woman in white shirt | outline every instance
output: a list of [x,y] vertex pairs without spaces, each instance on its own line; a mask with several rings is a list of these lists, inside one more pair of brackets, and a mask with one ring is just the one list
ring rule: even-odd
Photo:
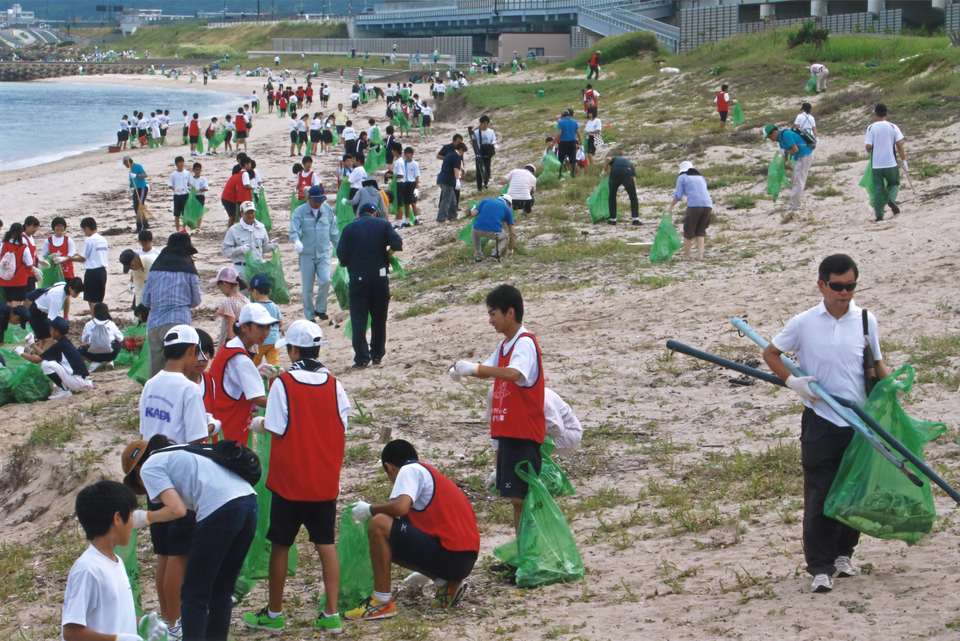
[[586,147],[586,153],[590,160],[592,162],[598,148],[602,142],[602,123],[597,114],[596,109],[591,109],[589,113],[589,118],[585,125],[585,131],[587,136]]
[[796,117],[794,123],[794,127],[810,134],[815,138],[817,137],[816,125],[816,121],[812,114],[812,105],[808,102],[804,102],[801,107],[801,111]]

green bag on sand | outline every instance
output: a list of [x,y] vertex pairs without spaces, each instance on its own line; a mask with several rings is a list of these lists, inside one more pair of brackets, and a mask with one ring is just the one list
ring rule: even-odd
[[403,279],[407,277],[407,273],[400,260],[394,255],[390,255],[389,261],[390,269],[394,276],[399,279]]
[[341,184],[337,192],[335,210],[335,216],[338,226],[339,232],[342,233],[345,227],[357,217],[348,198],[349,194],[349,184],[345,179]]
[[209,142],[209,146],[210,150],[214,150],[218,149],[220,145],[224,143],[226,135],[226,130],[219,130],[214,133]]
[[472,239],[473,219],[468,219],[466,224],[458,233],[457,238],[469,246],[472,246]]
[[675,252],[682,246],[682,241],[673,224],[670,214],[664,214],[661,218],[653,243],[650,250],[650,262],[654,264],[665,262],[670,260]]
[[[844,454],[824,506],[824,514],[870,536],[885,539],[897,539],[913,545],[931,531],[936,517],[930,482],[908,463],[912,471],[925,481],[922,487],[915,486],[857,433]],[[912,365],[904,365],[876,384],[864,408],[885,429],[918,457],[922,458],[925,444],[945,433],[948,428],[942,423],[911,418],[901,407],[898,395],[910,393],[916,373]]]
[[191,189],[190,193],[186,202],[181,220],[184,225],[192,229],[196,229],[200,226],[203,216],[207,210],[197,197],[194,189]]
[[300,206],[306,203],[306,200],[300,200],[297,196],[296,189],[291,194],[289,207],[291,214]]
[[739,103],[735,103],[732,108],[732,112],[731,116],[733,125],[738,126],[742,125],[745,121],[745,117],[742,108]]
[[48,266],[41,268],[41,282],[39,287],[43,288],[47,288],[57,283],[62,282],[65,280],[64,274],[61,265],[53,263]]
[[265,228],[268,232],[272,230],[272,222],[265,194],[264,188],[260,187],[254,195],[255,205],[256,210],[255,219],[263,224]]
[[14,399],[18,403],[29,403],[46,400],[49,396],[51,383],[38,364],[28,362],[13,371],[10,381]]
[[[344,335],[347,339],[352,341],[353,336],[352,319],[348,317],[344,325]],[[372,324],[372,316],[368,313],[367,324],[367,331],[369,331]]]
[[151,360],[149,343],[149,339],[146,338],[138,355],[131,365],[127,375],[131,379],[143,386],[151,376]]
[[597,186],[586,200],[586,202],[592,223],[601,223],[609,220],[609,177],[602,177]]
[[343,311],[349,310],[349,277],[347,269],[342,265],[338,265],[334,271],[331,278],[331,282],[338,304]]
[[2,367],[0,370],[0,406],[5,405],[9,403],[14,402],[14,398],[11,383],[13,375],[13,370],[8,367]]
[[873,176],[872,155],[868,160],[868,161],[864,174],[858,185],[866,191],[870,205],[873,207],[876,199],[875,185]]
[[280,251],[274,251],[269,261],[261,261],[251,252],[246,252],[245,257],[244,278],[249,283],[253,277],[259,274],[266,274],[270,279],[272,287],[271,292],[271,300],[279,305],[287,305],[290,301],[289,287],[284,275]]
[[538,177],[538,186],[551,185],[559,181],[560,177],[559,173],[561,168],[561,163],[555,154],[549,153],[545,153],[542,158],[541,163],[542,167]]
[[567,496],[571,496],[575,494],[575,490],[566,474],[558,464],[553,460],[551,456],[555,450],[555,445],[553,439],[547,436],[540,448],[542,463],[539,477],[552,496],[556,497]]
[[[115,366],[120,367],[128,367],[132,365],[140,355],[143,346],[142,343],[140,347],[137,351],[132,351],[122,348],[114,361]],[[136,337],[146,337],[147,333],[147,327],[139,324],[123,328],[122,333],[125,338]]]
[[8,325],[6,332],[3,334],[3,344],[18,344],[22,343],[26,337],[31,331],[29,327],[22,327],[14,323]]
[[812,75],[805,84],[804,92],[808,94],[815,94],[817,91],[817,78]]
[[516,465],[517,475],[528,484],[528,492],[524,500],[520,518],[518,539],[495,549],[494,554],[506,564],[516,567],[516,584],[521,587],[533,587],[558,582],[567,582],[581,579],[584,575],[584,567],[572,533],[563,514],[528,461],[522,461]]
[[[338,604],[340,611],[345,612],[358,606],[373,593],[373,571],[367,532],[367,521],[360,523],[355,522],[352,515],[353,503],[342,510],[339,520],[339,529],[336,545],[337,555],[340,567],[340,578]],[[318,602],[318,612],[326,611],[326,596]]]
[[396,176],[393,176],[389,184],[388,191],[390,198],[389,214],[394,215],[399,212],[398,184]]
[[781,152],[776,152],[768,167],[767,182],[767,192],[776,203],[780,193],[789,183],[786,172],[785,160]]
[[136,616],[138,619],[143,615],[141,593],[140,572],[137,551],[138,529],[133,529],[129,541],[127,545],[115,548],[115,553],[122,561],[132,590]]
[[204,153],[203,136],[198,136],[198,138],[195,149],[196,149],[196,152],[201,154]]

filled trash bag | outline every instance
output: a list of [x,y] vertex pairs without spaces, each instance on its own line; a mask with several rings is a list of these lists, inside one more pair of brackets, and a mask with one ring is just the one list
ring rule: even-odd
[[815,94],[817,91],[817,79],[815,76],[811,75],[807,82],[805,84],[804,91],[808,94]]
[[142,605],[140,575],[139,563],[137,553],[138,529],[132,529],[128,545],[115,548],[115,554],[122,560],[132,591],[136,615],[138,619],[143,615]]
[[204,153],[204,147],[203,140],[204,140],[203,136],[198,136],[197,142],[195,148],[196,152],[201,154]]
[[589,212],[591,220],[595,224],[607,221],[609,218],[609,177],[602,177],[597,186],[587,199],[586,202]]
[[[338,600],[339,612],[345,612],[358,606],[373,593],[373,571],[369,548],[367,529],[368,519],[361,523],[355,522],[352,515],[353,503],[342,510],[339,520],[339,530],[336,543],[337,555],[340,567],[340,579]],[[324,612],[326,607],[326,597],[318,602],[318,612]]]
[[147,332],[146,325],[135,325],[124,328],[122,331],[124,338],[122,348],[114,361],[114,365],[118,367],[131,367],[140,355],[145,344],[145,341],[137,347],[134,339],[139,338],[146,338]]
[[783,155],[778,150],[775,154],[768,167],[767,182],[767,192],[775,203],[778,199],[780,193],[789,183],[786,173],[785,161]]
[[390,200],[389,212],[392,216],[399,212],[398,184],[396,176],[393,176],[389,184],[388,189]]
[[269,261],[260,261],[251,251],[245,254],[244,276],[248,284],[257,274],[266,274],[270,279],[272,287],[271,292],[271,300],[280,305],[287,305],[290,301],[289,287],[284,275],[280,252],[274,251]]
[[682,246],[682,240],[676,230],[669,214],[664,214],[661,218],[653,243],[650,250],[650,262],[656,264],[668,261],[672,258],[673,254]]
[[261,187],[254,193],[255,207],[255,219],[263,224],[265,228],[269,233],[272,229],[272,222],[267,201],[263,187]]
[[469,246],[472,246],[472,232],[474,220],[472,218],[467,220],[466,224],[464,225],[458,233],[457,238]]
[[745,117],[742,108],[739,103],[735,103],[732,108],[731,116],[733,125],[738,126],[742,125],[745,121]]
[[541,170],[538,176],[538,186],[544,186],[553,184],[559,181],[560,175],[561,163],[555,154],[547,153],[543,155],[541,162]]
[[[932,530],[936,514],[929,480],[908,463],[909,468],[924,481],[922,488],[916,486],[857,433],[846,450],[824,505],[824,514],[865,534],[883,539],[898,539],[914,545]],[[915,379],[915,369],[909,364],[899,368],[876,384],[864,408],[877,422],[914,454],[922,459],[924,446],[948,430],[943,423],[926,421],[909,417],[900,405],[899,395],[909,393]]]
[[14,370],[10,380],[10,384],[13,392],[14,401],[18,403],[29,403],[46,400],[50,394],[51,381],[43,372],[39,364],[27,362]]
[[199,200],[194,189],[191,189],[190,193],[186,202],[181,220],[182,224],[191,229],[198,229],[202,221],[202,217],[206,213],[207,209]]
[[347,311],[349,308],[349,277],[347,269],[342,265],[338,265],[331,276],[331,282],[338,304],[342,310]]
[[[348,317],[344,325],[344,335],[347,339],[352,341],[353,336],[352,319]],[[372,316],[368,314],[366,330],[369,332],[372,324]]]
[[516,468],[517,475],[528,484],[528,492],[524,500],[520,519],[518,539],[494,549],[494,553],[501,561],[516,568],[516,584],[521,587],[532,587],[558,582],[567,582],[581,579],[584,575],[584,567],[572,533],[562,512],[556,504],[549,492],[528,461],[521,461]]
[[402,111],[397,111],[392,118],[392,122],[404,135],[410,131],[411,127],[409,120]]
[[540,479],[552,496],[556,497],[567,496],[571,496],[575,494],[575,489],[567,476],[563,470],[551,456],[556,449],[553,439],[548,435],[540,446],[541,462]]
[[32,330],[28,327],[22,327],[19,325],[14,323],[10,323],[7,328],[3,336],[3,344],[22,344],[26,337]]
[[390,270],[397,279],[402,279],[407,277],[407,273],[400,260],[396,256],[391,254],[389,260]]
[[47,266],[41,268],[41,281],[38,287],[43,288],[47,288],[57,283],[65,281],[64,273],[60,264],[52,263]]
[[127,376],[141,385],[144,385],[151,375],[151,360],[149,342],[148,336],[144,341],[139,354],[132,363],[128,372]]
[[858,184],[862,188],[866,191],[870,205],[873,207],[876,200],[876,195],[874,178],[873,174],[872,157],[869,158],[869,159],[863,176]]
[[295,210],[300,206],[306,203],[306,200],[298,199],[296,189],[291,194],[289,207],[291,214]]
[[345,179],[338,190],[335,208],[335,218],[337,222],[340,234],[346,226],[357,217],[349,200],[349,184]]
[[8,367],[0,367],[0,406],[5,405],[14,401],[12,385],[13,370]]

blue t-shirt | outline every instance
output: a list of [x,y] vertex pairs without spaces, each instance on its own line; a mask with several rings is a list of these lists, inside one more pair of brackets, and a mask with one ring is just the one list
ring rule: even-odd
[[477,209],[477,214],[472,227],[478,231],[500,233],[503,229],[502,225],[505,221],[508,225],[513,225],[514,221],[511,207],[506,202],[499,198],[489,198],[480,202]]
[[792,156],[793,160],[798,160],[813,153],[800,135],[788,129],[780,130],[778,139],[778,143],[781,149],[788,150],[795,145],[798,147],[797,153]]
[[142,189],[147,187],[147,182],[144,169],[141,164],[134,163],[130,169],[130,173],[135,175],[133,182],[135,188]]
[[571,142],[577,140],[577,134],[579,127],[578,122],[572,118],[568,117],[563,117],[558,121],[556,125],[560,132],[560,142]]
[[454,174],[454,170],[462,167],[462,159],[459,153],[453,150],[444,156],[441,168],[437,178],[437,185],[443,185],[454,186],[456,183],[456,178]]
[[[278,320],[282,320],[281,310],[277,304],[271,300],[265,301],[256,301],[265,307],[272,317]],[[279,323],[276,323],[270,326],[270,331],[267,337],[264,341],[263,345],[275,345],[279,337]]]

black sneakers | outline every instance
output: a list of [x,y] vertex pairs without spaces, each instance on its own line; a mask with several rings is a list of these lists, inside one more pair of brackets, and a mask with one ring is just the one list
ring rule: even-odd
[[898,215],[902,212],[901,211],[897,203],[893,201],[889,201],[888,204],[890,208],[894,215]]

